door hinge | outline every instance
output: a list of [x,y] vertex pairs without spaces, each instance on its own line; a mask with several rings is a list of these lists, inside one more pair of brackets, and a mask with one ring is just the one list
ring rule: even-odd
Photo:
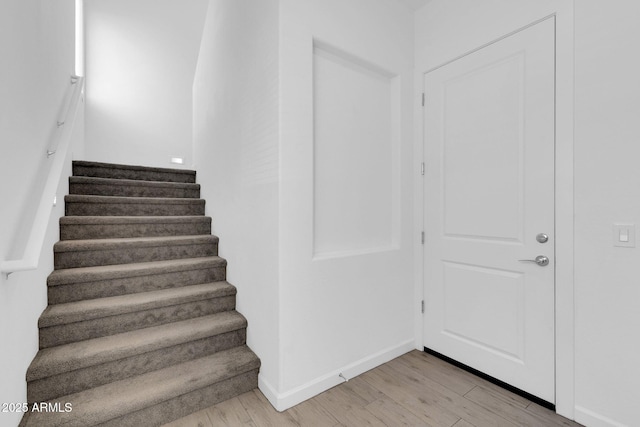
[[421,233],[421,244],[424,245],[425,241],[425,233],[423,230]]
[[425,173],[425,164],[423,161],[421,164],[421,175],[423,175],[424,177]]
[[425,104],[425,94],[423,91],[422,96],[422,105],[424,108]]
[[421,313],[424,314],[425,312],[425,302],[423,299],[421,302]]

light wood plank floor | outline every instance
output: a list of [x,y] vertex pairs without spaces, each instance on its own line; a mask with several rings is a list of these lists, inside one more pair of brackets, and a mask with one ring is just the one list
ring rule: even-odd
[[163,427],[214,427],[223,426],[264,427],[311,426],[326,427],[341,426],[353,427],[366,426],[494,427],[533,426],[581,426],[532,402],[423,352],[413,351],[331,389],[282,413],[277,413],[258,389],[167,424]]

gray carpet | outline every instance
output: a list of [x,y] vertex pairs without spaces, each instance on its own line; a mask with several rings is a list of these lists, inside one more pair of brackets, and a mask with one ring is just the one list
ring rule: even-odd
[[256,388],[260,360],[246,345],[246,319],[235,310],[236,287],[226,282],[226,261],[218,256],[218,238],[211,235],[211,218],[204,216],[204,205],[194,171],[109,164],[82,161],[73,164],[74,177],[70,177],[70,194],[65,199],[66,216],[60,219],[60,241],[54,247],[54,271],[47,280],[49,305],[39,319],[40,349],[27,371],[27,390],[29,405],[34,411],[26,414],[20,426],[158,426]]

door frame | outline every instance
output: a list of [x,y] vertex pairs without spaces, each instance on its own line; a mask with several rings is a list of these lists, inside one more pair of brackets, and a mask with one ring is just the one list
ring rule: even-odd
[[424,226],[424,183],[422,173],[422,164],[424,157],[424,143],[422,97],[425,74],[546,19],[554,17],[556,28],[556,80],[555,185],[555,240],[556,244],[555,283],[555,375],[556,413],[571,419],[575,419],[574,359],[575,355],[574,336],[574,168],[574,45],[573,0],[560,0],[555,10],[508,31],[503,36],[478,43],[475,48],[456,55],[434,67],[423,69],[416,68],[415,76],[416,98],[414,121],[415,137],[414,151],[415,155],[414,169],[415,231],[415,287],[416,311],[414,325],[416,350],[424,349],[422,303],[424,296],[424,248],[421,237]]

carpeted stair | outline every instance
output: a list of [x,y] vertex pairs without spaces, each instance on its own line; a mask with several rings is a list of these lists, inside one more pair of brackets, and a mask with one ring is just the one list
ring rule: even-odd
[[54,271],[47,280],[49,305],[39,319],[40,349],[27,371],[27,397],[31,411],[24,416],[20,426],[158,426],[256,388],[260,361],[246,345],[246,319],[235,310],[236,288],[225,281],[226,261],[217,256],[218,238],[211,235],[211,218],[204,216],[204,203],[193,171],[118,165],[90,162],[74,162],[69,194],[65,199],[66,216],[60,219],[60,241],[54,245]]

